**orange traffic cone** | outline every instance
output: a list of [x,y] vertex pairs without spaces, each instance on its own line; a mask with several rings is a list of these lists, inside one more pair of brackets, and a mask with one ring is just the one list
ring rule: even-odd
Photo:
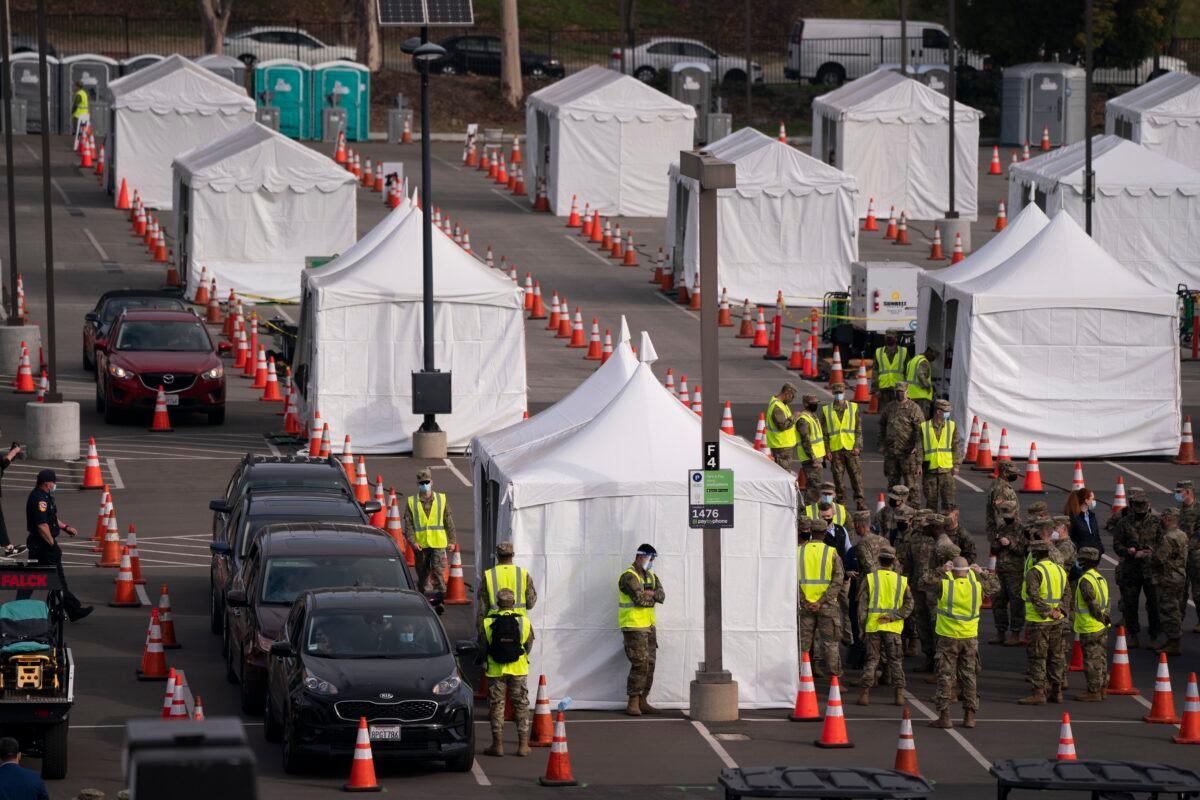
[[552,292],[552,298],[549,319],[545,328],[547,330],[556,331],[560,323],[560,305],[557,292]]
[[345,164],[347,160],[346,153],[345,135],[344,132],[339,132],[334,157],[335,162],[339,164]]
[[149,430],[153,432],[169,432],[172,430],[167,409],[165,392],[163,386],[160,384],[157,388],[157,394],[152,424]]
[[558,327],[555,338],[560,339],[570,339],[572,335],[572,331],[573,327],[569,307],[565,294],[560,300],[560,317]]
[[1024,482],[1020,492],[1025,493],[1044,493],[1037,456],[1036,442],[1032,442],[1031,445]]
[[902,712],[898,742],[893,769],[896,771],[920,777],[914,736],[909,709],[905,707]]
[[384,530],[386,526],[388,504],[386,492],[384,488],[382,476],[377,474],[374,493],[374,499],[380,506],[380,510],[372,514],[370,520],[371,525],[379,529]]
[[182,647],[177,640],[173,622],[173,615],[167,586],[164,582],[161,586],[158,608],[158,614],[161,631],[161,636],[164,649],[178,649]]
[[1002,174],[1001,165],[998,148],[998,146],[994,146],[992,155],[989,167],[988,174],[993,175],[998,175]]
[[1174,460],[1174,463],[1182,465],[1193,465],[1200,464],[1197,457],[1193,436],[1190,416],[1185,416],[1182,426],[1180,448],[1177,456]]
[[117,199],[116,206],[117,210],[127,210],[131,209],[127,186],[126,179],[122,177]]
[[877,231],[878,228],[874,198],[870,196],[866,215],[862,229],[864,231]]
[[513,137],[513,144],[510,152],[509,161],[512,164],[518,164],[522,163],[522,154],[521,154],[519,138],[516,136]]
[[103,540],[107,527],[107,523],[108,511],[111,505],[111,496],[106,485],[103,490],[101,502],[99,508],[96,526],[92,538],[97,543]]
[[579,236],[589,239],[593,235],[594,224],[597,212],[589,209],[585,203],[585,209],[581,226]]
[[529,319],[537,320],[546,319],[547,315],[542,296],[539,282],[535,280],[533,291],[533,300],[530,312]]
[[583,224],[580,217],[577,204],[577,198],[574,194],[572,195],[571,206],[568,221],[565,227],[574,228],[580,228]]
[[890,210],[888,223],[885,229],[884,238],[886,240],[896,240],[898,232],[897,223],[894,204]]
[[831,679],[822,733],[820,738],[814,741],[815,745],[822,748],[850,748],[854,746],[848,739],[840,691],[839,677],[835,675]]
[[1081,464],[1079,460],[1075,461],[1072,482],[1072,492],[1086,487]]
[[756,425],[756,429],[753,446],[756,451],[763,452],[765,449],[765,414],[760,412]]
[[370,486],[368,481],[364,457],[360,455],[357,460],[354,484],[355,490],[356,501],[360,503],[367,503],[371,498],[371,493]]
[[550,747],[553,741],[553,725],[548,694],[547,679],[543,673],[539,679],[529,743],[530,747]]
[[841,383],[845,382],[843,369],[839,346],[835,345],[833,349],[829,384]]
[[855,394],[852,400],[857,403],[869,403],[871,399],[870,389],[865,364],[860,361],[856,378]]
[[675,393],[675,386],[673,373],[672,369],[668,368],[665,378],[664,385],[665,388],[673,397]]
[[736,435],[733,422],[730,402],[726,401],[724,406],[720,428],[721,432],[732,436]]
[[741,313],[740,328],[735,338],[745,339],[755,337],[755,326],[753,313],[753,309],[747,297],[744,301]]
[[602,343],[597,319],[593,317],[588,347],[584,357],[585,360],[600,360],[602,357]]
[[549,758],[545,775],[538,779],[539,784],[543,786],[573,786],[578,785],[572,774],[566,735],[564,710],[560,704],[554,729]]
[[1137,695],[1141,693],[1132,684],[1129,657],[1124,627],[1117,627],[1117,632],[1109,674],[1109,682],[1106,693],[1116,695]]
[[976,471],[989,472],[993,471],[995,467],[988,431],[988,426],[985,420],[982,425],[978,447],[977,457],[973,469]]
[[779,127],[779,131],[777,136],[777,140],[782,143],[786,143],[788,142],[786,130],[784,122],[780,121]]
[[935,227],[933,240],[930,254],[926,260],[945,260],[941,238],[940,229]]
[[1076,633],[1073,641],[1071,657],[1068,669],[1071,672],[1079,672],[1084,671],[1083,654],[1081,645],[1078,633]]
[[1077,760],[1074,740],[1070,720],[1069,713],[1064,712],[1062,716],[1056,760],[1061,761],[1072,761]]
[[637,254],[634,245],[632,231],[627,231],[621,265],[629,267],[634,267],[638,266]]
[[693,390],[689,407],[691,411],[698,416],[702,416],[702,391],[700,385],[696,384]]
[[584,348],[588,346],[584,335],[581,311],[577,305],[571,325],[571,335],[567,346],[570,348],[579,349]]
[[533,289],[533,280],[530,272],[527,272],[526,275],[523,294],[523,311],[532,311],[534,294]]
[[901,210],[899,221],[898,233],[892,245],[911,245],[908,234],[906,211]]
[[161,718],[165,719],[169,718],[174,692],[174,688],[176,681],[176,674],[174,668],[170,668],[166,680],[165,691],[161,708]]
[[467,597],[459,545],[455,544],[450,554],[449,575],[446,594],[443,602],[447,605],[466,605],[471,602]]
[[751,343],[751,348],[768,348],[769,342],[763,309],[759,307],[757,313],[757,319],[755,325],[754,337]]
[[789,359],[788,366],[789,370],[802,370],[804,367],[804,339],[798,327],[794,332],[793,343]]
[[1000,201],[998,207],[998,212],[993,231],[998,232],[1004,230],[1007,224],[1006,211],[1006,207],[1004,201]]
[[102,489],[105,485],[103,479],[96,446],[94,438],[89,437],[84,476],[80,489]]
[[951,264],[956,264],[962,262],[965,257],[963,247],[961,234],[957,232],[955,234],[955,242],[951,258]]
[[341,465],[347,477],[348,482],[353,485],[356,475],[356,470],[353,453],[351,446],[351,437],[347,433],[344,438],[343,447],[340,458]]
[[1175,713],[1174,703],[1166,653],[1160,652],[1154,691],[1150,713],[1142,718],[1146,723],[1170,724],[1177,724],[1182,721]]
[[777,312],[773,317],[770,336],[767,351],[762,358],[769,360],[783,360],[787,357],[782,353],[782,335],[783,328],[781,315]]
[[140,557],[137,546],[136,531],[135,527],[132,523],[129,527],[125,542],[125,546],[129,549],[131,570],[134,585],[144,585],[145,581],[142,575],[140,565]]
[[690,408],[690,392],[686,375],[681,375],[678,388],[678,398],[685,408]]
[[176,681],[172,698],[171,710],[168,719],[175,721],[186,721],[189,717],[187,710],[186,703],[183,691],[185,686],[185,677],[182,670],[177,670],[176,675]]
[[107,568],[120,568],[121,546],[119,531],[117,527],[115,511],[110,511],[107,520],[106,531],[99,550],[100,556],[99,560],[93,566]]
[[193,302],[197,305],[207,306],[210,299],[210,292],[206,266],[202,264],[201,273],[198,282],[195,295]]
[[1049,151],[1051,148],[1050,136],[1049,135],[1048,126],[1044,126],[1040,145],[1040,149],[1044,152]]
[[217,284],[214,277],[211,283],[210,298],[206,310],[205,322],[216,325],[222,324],[223,320],[220,304],[217,294]]
[[385,521],[385,529],[390,536],[399,544],[403,546],[405,541],[402,530],[402,518],[401,511],[398,499],[393,489],[389,496],[387,508],[387,515]]
[[[166,680],[168,675],[161,637],[158,613],[156,609],[152,609],[145,646],[140,665],[136,671],[137,679],[141,681],[151,681]],[[173,669],[170,674],[175,674]]]
[[299,419],[296,413],[296,389],[294,385],[289,382],[287,398],[284,415],[284,435],[298,439],[302,437],[302,431]]
[[376,780],[367,721],[365,717],[360,717],[350,776],[348,782],[342,787],[345,792],[378,792],[382,790]]
[[119,562],[119,569],[114,581],[114,594],[108,605],[112,607],[140,607],[140,602],[135,593],[129,547],[122,547]]
[[679,303],[687,302],[690,310],[700,310],[702,293],[699,274],[697,272],[695,282],[690,292],[682,284],[679,288],[680,292]]
[[731,312],[728,300],[727,289],[723,288],[719,301],[718,316],[718,327],[733,327]]
[[323,429],[319,410],[315,410],[313,416],[312,421],[309,427],[309,444],[308,453],[309,457],[315,458],[319,456],[321,445],[321,436]]
[[272,355],[268,360],[266,378],[264,384],[264,391],[259,401],[279,402],[283,399],[280,393],[274,358]]
[[812,671],[810,657],[808,651],[802,651],[801,656],[800,685],[796,697],[793,711],[789,718],[792,722],[809,721],[816,721],[821,719]]
[[1114,512],[1118,509],[1126,508],[1127,504],[1123,476],[1118,476],[1116,488],[1114,494],[1114,499],[1112,505],[1112,509]]
[[194,699],[194,710],[192,716],[192,720],[197,721],[203,721],[205,717],[202,701],[200,696],[196,695]]
[[1022,156],[1021,160],[1026,161],[1030,160],[1031,156],[1030,149],[1030,144],[1028,138],[1024,142],[1022,149]]
[[19,363],[14,393],[25,394],[32,394],[36,392],[36,388],[33,377],[28,348],[22,342],[22,351]]
[[613,353],[613,344],[610,329],[606,328],[605,330],[603,342],[603,347],[600,361],[602,365],[607,362]]
[[258,389],[266,389],[268,370],[265,348],[262,344],[257,347],[257,355],[251,388]]
[[996,459],[998,461],[1012,461],[1007,440],[1007,432],[1005,427],[1002,427],[998,453]]
[[963,461],[963,463],[973,464],[977,461],[980,434],[979,431],[979,421],[978,416],[973,416],[968,442]]
[[[606,220],[599,239],[600,247],[601,251],[610,251],[612,246],[612,227],[611,220]],[[592,241],[596,241],[594,234]]]
[[1185,706],[1183,718],[1179,734],[1171,738],[1176,744],[1189,744],[1193,745],[1200,744],[1200,689],[1197,684],[1197,674],[1193,671],[1189,676],[1185,700]]

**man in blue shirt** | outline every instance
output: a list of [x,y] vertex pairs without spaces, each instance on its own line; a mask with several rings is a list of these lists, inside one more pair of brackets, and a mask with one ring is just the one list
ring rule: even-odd
[[15,738],[5,737],[0,739],[0,800],[49,800],[48,791],[42,779],[38,774],[19,765],[21,754],[19,744]]

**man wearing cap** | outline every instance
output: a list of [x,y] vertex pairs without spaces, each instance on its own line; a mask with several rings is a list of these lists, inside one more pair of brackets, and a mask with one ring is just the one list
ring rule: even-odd
[[920,642],[924,663],[913,671],[931,673],[934,669],[935,642],[932,615],[933,604],[926,592],[920,589],[921,578],[935,563],[935,541],[931,533],[932,526],[944,524],[941,516],[921,509],[914,516],[911,532],[906,542],[896,550],[903,572],[917,583],[914,593],[914,612],[909,618],[912,628]]
[[820,486],[823,482],[823,470],[829,460],[826,449],[824,433],[818,417],[819,401],[816,395],[808,394],[802,397],[804,409],[796,419],[794,426],[797,436],[796,456],[805,479],[805,496],[808,502],[814,503],[819,499]]
[[946,416],[950,410],[950,403],[942,398],[934,402],[934,410],[932,419],[922,424],[917,443],[917,452],[924,496],[925,506],[935,511],[945,511],[955,500],[955,479],[958,474],[962,458],[961,436],[954,421]]
[[656,661],[657,642],[655,623],[655,605],[665,602],[665,594],[661,581],[651,568],[658,552],[652,545],[645,543],[639,546],[632,565],[623,571],[618,580],[618,624],[622,631],[625,654],[630,663],[627,685],[628,700],[626,714],[632,716],[658,713],[657,709],[649,704],[648,695],[652,686]]
[[498,593],[506,588],[514,593],[514,612],[523,615],[536,604],[537,596],[533,581],[528,571],[514,564],[514,548],[511,540],[497,543],[495,550],[497,564],[483,573],[483,592],[476,592],[477,618],[477,629],[482,630],[484,619],[498,608]]
[[993,615],[996,627],[996,634],[988,643],[1009,646],[1019,646],[1025,615],[1023,587],[1027,540],[1023,532],[1019,519],[1019,506],[1015,500],[1000,500],[996,506],[998,516],[995,529],[989,532],[989,547],[996,555],[996,572],[999,588],[993,603]]
[[944,514],[946,520],[945,531],[948,537],[959,547],[961,554],[971,562],[976,562],[977,558],[976,545],[972,535],[960,522],[960,506],[956,503],[950,503]]
[[879,400],[878,406],[881,413],[886,413],[889,407],[896,402],[897,396],[905,393],[907,386],[902,387],[897,385],[904,382],[908,357],[908,349],[898,345],[898,336],[896,330],[886,330],[884,336],[884,346],[876,349],[873,366],[872,389],[877,393]]
[[[26,505],[27,543],[30,555],[41,566],[55,566],[62,586],[62,604],[67,617],[73,622],[78,622],[93,612],[93,606],[84,606],[69,589],[62,563],[62,551],[57,542],[58,536],[64,531],[71,537],[78,535],[75,528],[59,521],[54,496],[57,481],[55,472],[50,469],[43,469],[37,474],[35,487],[28,496]],[[30,591],[17,592],[17,599],[28,599],[33,595]]]
[[1188,538],[1179,528],[1179,508],[1169,506],[1159,513],[1161,527],[1163,532],[1151,556],[1149,574],[1154,584],[1158,607],[1159,620],[1165,641],[1158,649],[1168,655],[1181,655],[1181,635],[1186,583],[1186,565],[1188,553]]
[[910,487],[917,487],[918,463],[916,450],[921,433],[921,426],[925,421],[925,414],[905,393],[907,384],[904,380],[896,383],[896,398],[880,415],[878,440],[880,451],[884,456],[884,473],[889,485],[901,484]]
[[842,561],[834,548],[826,544],[812,530],[813,520],[803,519],[798,527],[796,556],[797,570],[797,624],[799,653],[810,652],[813,674],[822,678],[825,674],[820,665],[822,655],[830,674],[841,676],[840,631],[842,614],[839,599],[844,581],[844,570]]
[[870,704],[870,689],[875,686],[881,660],[889,685],[894,689],[894,704],[904,705],[906,680],[904,671],[901,638],[903,622],[912,612],[914,604],[907,577],[898,573],[894,550],[885,543],[879,548],[876,564],[860,583],[857,595],[857,622],[864,633],[865,659],[860,685],[861,690],[855,703],[865,706]]
[[907,396],[917,404],[925,418],[929,418],[933,396],[931,361],[939,357],[940,353],[939,348],[929,344],[923,354],[918,354],[908,361],[906,369]]
[[1051,516],[1048,510],[1048,506],[1046,502],[1042,500],[1037,500],[1029,505],[1028,510],[1028,518],[1031,523],[1042,520],[1050,520]]
[[820,520],[821,504],[828,504],[832,511],[832,522],[837,525],[846,526],[848,518],[846,508],[835,500],[835,488],[832,482],[825,481],[820,484],[818,498],[805,506],[803,515],[813,520]]
[[[1179,480],[1176,485],[1175,498],[1180,510],[1179,528],[1189,537],[1189,553],[1186,567],[1192,600],[1200,618],[1200,506],[1196,500],[1193,480]],[[1200,633],[1200,623],[1193,628],[1193,633]],[[1187,592],[1185,592],[1185,602],[1187,598]]]
[[796,421],[789,406],[796,396],[796,388],[791,382],[783,384],[778,394],[770,398],[766,412],[766,430],[765,435],[766,443],[776,464],[785,469],[790,470],[793,452],[799,441],[795,425]]
[[885,500],[885,505],[877,511],[875,523],[876,528],[881,535],[888,539],[891,544],[896,545],[897,525],[897,511],[902,507],[907,507],[907,501],[909,494],[908,486],[903,484],[896,484],[891,486]]
[[871,514],[867,511],[857,511],[852,514],[855,537],[854,549],[860,574],[864,575],[878,569],[878,554],[885,548],[893,549],[887,538],[871,530]]
[[1115,578],[1119,590],[1122,619],[1118,624],[1125,627],[1128,647],[1138,647],[1140,627],[1139,610],[1141,593],[1145,593],[1149,628],[1148,647],[1153,648],[1160,631],[1159,613],[1149,567],[1151,556],[1156,548],[1162,531],[1160,524],[1153,514],[1148,496],[1142,487],[1132,487],[1129,493],[1128,508],[1114,513],[1105,526],[1113,533],[1114,554],[1118,559]]
[[858,509],[866,509],[860,458],[863,443],[861,420],[857,403],[846,401],[845,383],[836,383],[831,386],[833,401],[822,407],[822,423],[836,495],[845,503],[847,499],[845,489],[848,482]]
[[1043,705],[1047,702],[1062,703],[1063,650],[1061,646],[1062,627],[1060,621],[1063,617],[1061,606],[1067,587],[1067,572],[1051,559],[1052,543],[1040,538],[1031,542],[1029,546],[1034,563],[1025,578],[1025,619],[1028,636],[1027,654],[1028,662],[1028,677],[1034,689],[1031,694],[1017,701],[1023,705]]
[[422,467],[417,474],[418,494],[408,496],[403,522],[403,531],[409,546],[414,550],[419,589],[432,595],[435,608],[440,614],[445,609],[441,603],[446,591],[447,548],[456,546],[455,529],[452,514],[445,494],[433,491],[431,469]]
[[1017,505],[1016,522],[1020,525],[1020,513],[1018,497],[1016,492],[1012,485],[1019,476],[1014,464],[1008,460],[996,463],[996,476],[988,488],[985,506],[985,529],[989,538],[999,526],[999,504],[1003,502],[1011,502]]
[[[484,753],[491,756],[504,756],[503,731],[506,695],[515,713],[518,736],[517,757],[527,757],[530,753],[529,743],[531,720],[527,682],[529,667],[528,657],[534,643],[534,631],[526,615],[515,610],[516,595],[511,589],[505,588],[496,593],[496,608],[484,618],[479,635],[480,650],[486,654],[486,675],[488,679],[489,718],[493,744]],[[516,625],[505,621],[508,617],[516,618]]]
[[1082,547],[1078,553],[1078,565],[1082,571],[1075,588],[1075,612],[1072,630],[1079,638],[1083,655],[1083,664],[1087,688],[1086,692],[1074,696],[1074,700],[1086,702],[1098,702],[1105,699],[1107,683],[1107,632],[1111,622],[1109,614],[1109,589],[1107,581],[1097,569],[1101,556],[1100,551],[1093,547]]

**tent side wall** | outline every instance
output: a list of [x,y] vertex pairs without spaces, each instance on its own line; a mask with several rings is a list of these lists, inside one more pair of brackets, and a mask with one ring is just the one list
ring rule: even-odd
[[1200,117],[1188,120],[1168,120],[1160,122],[1148,119],[1143,115],[1133,127],[1134,136],[1133,140],[1152,150],[1194,169],[1200,169]]
[[834,165],[855,177],[859,190],[856,214],[859,219],[865,218],[870,197],[875,199],[877,213],[886,217],[889,208],[894,205],[898,215],[907,205],[907,161],[910,150],[910,131],[908,125],[844,119],[838,123]]
[[591,204],[592,208],[604,215],[619,214],[621,170],[617,155],[621,152],[621,124],[615,119],[597,120],[590,116],[578,119],[560,114],[550,119],[550,161],[547,191],[551,209],[556,216],[564,216],[569,213],[572,194]]
[[619,205],[617,213],[625,216],[646,217],[661,217],[666,214],[669,165],[680,157],[680,151],[693,149],[695,121],[681,116],[672,120],[659,119],[648,121],[634,119],[620,123],[620,152]]

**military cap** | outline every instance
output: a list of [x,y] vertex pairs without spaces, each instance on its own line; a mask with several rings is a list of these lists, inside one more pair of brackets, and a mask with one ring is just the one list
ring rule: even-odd
[[935,546],[935,557],[940,561],[944,561],[955,557],[961,554],[961,550],[958,545],[949,539],[949,537],[944,534],[937,539]]
[[907,389],[908,384],[905,379],[898,379],[893,385],[893,389],[898,392],[902,392]]
[[1094,547],[1083,547],[1078,552],[1078,558],[1081,560],[1099,562],[1101,556],[1099,550]]
[[496,596],[496,603],[498,608],[503,609],[512,609],[515,605],[515,593],[510,589],[501,589]]
[[1030,551],[1049,552],[1052,544],[1048,540],[1036,539],[1029,543],[1028,548],[1029,546]]
[[1015,465],[1009,461],[1002,461],[997,465],[1000,476],[1009,475],[1014,475],[1019,474]]
[[1168,517],[1178,521],[1180,515],[1180,509],[1174,506],[1168,506],[1159,511],[1159,517]]
[[806,406],[819,404],[819,398],[814,394],[805,394],[802,398],[802,403]]
[[1070,524],[1070,517],[1063,515],[1056,515],[1051,518],[1053,523],[1057,526]]
[[933,512],[927,511],[925,519],[926,524],[932,526],[944,526],[946,523],[946,519],[943,515]]
[[853,522],[870,522],[871,516],[871,511],[863,510],[853,512]]
[[1142,504],[1149,504],[1149,499],[1144,489],[1140,487],[1135,487],[1130,490],[1128,500],[1131,505],[1135,503]]
[[941,352],[937,346],[931,344],[927,346],[926,351],[930,355],[927,357],[933,358],[938,356]]
[[830,391],[835,393],[840,392],[844,392],[846,388],[845,384],[841,382],[837,382],[830,385]]
[[1047,512],[1048,506],[1044,501],[1039,500],[1031,504],[1028,509],[1030,514],[1042,514]]
[[495,548],[495,552],[497,556],[509,557],[514,555],[514,547],[511,541],[504,541],[497,544]]
[[431,469],[426,467],[426,468],[419,469],[416,476],[418,481],[432,481],[432,474]]
[[807,532],[811,531],[812,520],[806,516],[798,517],[797,527],[799,531]]
[[896,484],[891,487],[889,494],[890,498],[898,500],[904,500],[910,495],[910,488],[903,484]]
[[1005,500],[996,504],[996,507],[1002,512],[1015,513],[1018,509],[1018,503],[1015,501],[1009,500]]
[[1055,524],[1052,519],[1040,518],[1031,522],[1029,526],[1031,530],[1044,531],[1049,532],[1053,530],[1055,526]]
[[637,553],[639,555],[646,555],[657,556],[657,551],[650,543],[644,543],[639,546]]
[[826,490],[835,491],[835,486],[832,482],[826,481],[820,484],[818,488],[823,491]]
[[897,520],[911,521],[917,512],[905,504],[894,509],[893,514]]
[[943,399],[939,399],[935,401],[935,409],[945,412],[951,412],[951,405],[948,400]]
[[781,388],[781,392],[789,390],[794,393],[798,390],[794,383],[789,382],[785,382]]
[[1181,490],[1194,490],[1194,482],[1191,480],[1179,480],[1176,484],[1176,489]]
[[880,562],[891,562],[895,560],[895,550],[889,546],[885,547],[880,549],[877,557]]

